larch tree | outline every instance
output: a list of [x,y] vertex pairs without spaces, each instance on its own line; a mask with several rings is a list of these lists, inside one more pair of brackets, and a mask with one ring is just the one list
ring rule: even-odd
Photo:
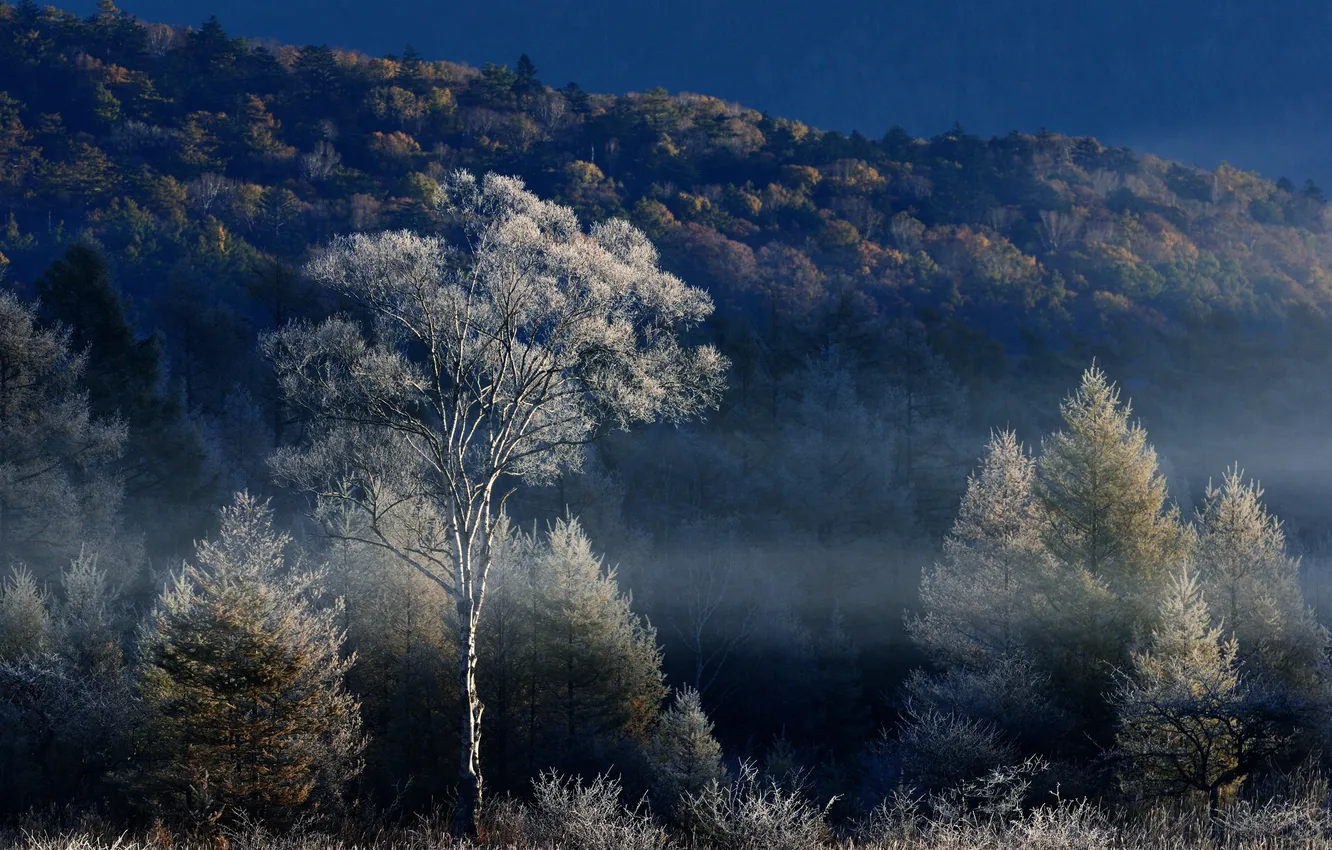
[[714,784],[723,782],[726,777],[721,748],[713,735],[713,724],[703,709],[699,692],[691,687],[676,692],[672,705],[662,714],[655,727],[647,750],[652,787],[652,796],[664,814],[672,814],[686,796],[702,794]]
[[1159,472],[1156,455],[1141,425],[1131,420],[1131,404],[1120,402],[1119,391],[1095,365],[1084,373],[1079,388],[1060,405],[1065,428],[1049,436],[1043,443],[1035,489],[1041,511],[1043,544],[1064,564],[1081,568],[1110,582],[1115,591],[1143,605],[1161,587],[1164,576],[1188,551],[1188,541],[1174,508],[1167,503],[1166,478]]
[[288,537],[274,530],[268,507],[243,493],[223,511],[218,538],[196,544],[195,563],[185,565],[165,588],[141,635],[138,688],[154,717],[150,727],[155,754],[143,776],[147,798],[208,823],[243,816],[281,822],[301,809],[323,811],[335,807],[347,782],[358,773],[363,745],[358,703],[344,688],[344,679],[355,658],[342,653],[344,635],[339,626],[341,600],[318,605],[324,579],[320,569],[309,570],[287,562]]
[[53,606],[53,621],[56,649],[80,672],[108,682],[121,680],[124,666],[123,637],[123,614],[120,588],[111,584],[105,571],[99,567],[97,555],[85,547],[61,575],[61,597]]
[[1034,623],[1036,597],[1051,568],[1040,539],[1033,499],[1035,461],[1018,441],[1014,431],[993,433],[985,451],[979,471],[970,476],[955,524],[943,544],[943,560],[924,570],[920,589],[922,614],[907,617],[910,636],[938,663],[977,666],[1022,650]]
[[1319,665],[1327,659],[1328,633],[1304,601],[1299,578],[1299,560],[1288,555],[1282,524],[1262,505],[1263,490],[1253,481],[1246,482],[1239,468],[1230,469],[1217,487],[1209,484],[1197,516],[1199,534],[1196,561],[1214,615],[1238,644],[1238,657],[1252,673],[1268,680],[1268,686],[1285,686],[1311,696],[1321,678]]
[[1280,749],[1283,741],[1266,719],[1261,696],[1249,688],[1241,674],[1237,644],[1213,625],[1196,576],[1186,568],[1167,585],[1156,627],[1146,651],[1131,654],[1131,672],[1119,674],[1112,700],[1118,718],[1117,747],[1127,756],[1130,767],[1122,780],[1134,790],[1149,795],[1195,792],[1205,796],[1214,815],[1224,792],[1242,781],[1249,772]]
[[565,761],[573,754],[587,755],[625,738],[643,744],[666,696],[655,630],[632,611],[630,597],[619,590],[615,569],[606,569],[576,520],[558,520],[536,545],[537,570],[543,598],[538,603],[535,633],[538,663],[545,666],[552,731],[557,730]]
[[352,317],[290,326],[265,339],[287,400],[312,416],[307,443],[274,459],[280,478],[315,497],[316,516],[349,504],[357,509],[361,525],[344,533],[385,549],[447,591],[456,609],[460,648],[459,683],[463,709],[456,831],[474,834],[482,794],[480,752],[482,707],[476,687],[477,631],[485,600],[493,537],[508,496],[521,481],[546,482],[580,463],[586,446],[604,425],[624,427],[656,420],[679,421],[714,407],[724,382],[725,360],[710,346],[687,347],[680,333],[712,312],[709,296],[660,269],[656,250],[642,233],[622,220],[603,221],[585,232],[570,209],[538,199],[515,178],[457,172],[438,188],[449,231],[443,238],[402,231],[339,238],[307,265],[307,274],[359,311]]
[[25,656],[42,654],[49,650],[53,634],[53,623],[47,606],[48,596],[29,571],[21,567],[13,569],[0,585],[0,661],[13,661]]
[[1157,615],[1159,595],[1170,571],[1189,556],[1192,538],[1167,499],[1166,483],[1144,429],[1131,419],[1131,409],[1101,369],[1093,366],[1084,373],[1079,388],[1060,405],[1065,427],[1044,439],[1034,484],[1041,544],[1057,563],[1056,575],[1045,593],[1054,615],[1049,639],[1062,659],[1057,663],[1056,684],[1074,691],[1087,710],[1101,713],[1105,663],[1122,666],[1135,629],[1150,627]]
[[[491,709],[489,727],[496,757],[487,759],[514,788],[523,786],[535,770],[547,767],[585,775],[606,770],[622,753],[644,745],[666,694],[655,630],[632,611],[630,597],[619,589],[615,571],[605,567],[576,519],[558,520],[545,533],[513,534],[495,554],[491,595],[479,632],[487,663],[481,674],[481,692]],[[524,753],[523,773],[518,776],[512,753]]]
[[0,596],[0,762],[7,766],[0,778],[0,811],[11,813],[56,802],[78,804],[104,800],[114,792],[113,771],[133,755],[132,730],[137,728],[140,711],[124,674],[117,591],[109,586],[93,555],[85,549],[62,574],[59,596],[40,593],[29,575],[21,575]]

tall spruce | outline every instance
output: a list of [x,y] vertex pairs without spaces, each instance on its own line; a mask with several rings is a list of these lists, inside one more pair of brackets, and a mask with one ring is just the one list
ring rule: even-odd
[[128,314],[129,304],[115,287],[107,261],[93,244],[75,243],[35,283],[44,322],[68,329],[71,348],[87,358],[83,377],[91,413],[99,418],[120,420],[126,425],[126,443],[115,468],[124,482],[128,518],[147,532],[150,550],[160,553],[177,552],[207,526],[208,518],[200,506],[215,503],[202,439],[176,398],[163,391],[163,344],[158,336],[140,336]]

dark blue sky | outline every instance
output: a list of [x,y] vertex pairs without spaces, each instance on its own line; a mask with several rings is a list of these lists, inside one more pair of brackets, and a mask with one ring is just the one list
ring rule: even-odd
[[[711,94],[827,129],[858,130],[875,137],[896,123],[921,136],[936,135],[957,120],[983,136],[1046,127],[1209,166],[1222,159],[1265,173],[1332,184],[1332,113],[1327,109],[1332,80],[1332,3],[1286,0],[911,0],[531,0],[474,0],[464,3],[415,0],[122,0],[122,7],[143,19],[196,24],[215,12],[232,35],[265,36],[296,44],[323,43],[375,53],[397,52],[409,41],[426,57],[481,64],[487,61],[510,64],[524,51],[533,57],[545,82],[558,86],[574,79],[587,90],[614,93],[658,87]],[[79,0],[72,9],[90,13],[94,0]]]

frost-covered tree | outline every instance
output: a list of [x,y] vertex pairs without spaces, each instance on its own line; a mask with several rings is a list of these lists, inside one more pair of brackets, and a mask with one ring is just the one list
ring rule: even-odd
[[601,223],[584,232],[571,209],[539,200],[516,179],[458,172],[438,188],[451,233],[447,238],[399,232],[341,237],[311,261],[306,273],[357,309],[358,317],[289,326],[266,339],[265,350],[275,363],[286,399],[312,416],[307,443],[275,459],[280,478],[315,497],[319,516],[350,503],[360,511],[356,538],[385,548],[448,592],[456,610],[460,649],[459,688],[464,700],[456,830],[474,833],[482,791],[480,767],[481,706],[476,683],[477,630],[486,595],[492,542],[507,497],[520,480],[543,482],[576,465],[600,427],[687,418],[713,406],[723,383],[724,360],[709,346],[684,346],[679,331],[703,320],[712,309],[708,296],[658,268],[656,250],[642,233],[620,219]]
[[124,666],[121,600],[119,588],[111,585],[105,571],[99,567],[97,555],[85,547],[61,575],[61,595],[52,610],[56,650],[78,670],[99,679],[118,679]]
[[34,308],[7,291],[0,291],[0,563],[23,561],[42,578],[54,578],[61,565],[78,552],[80,541],[96,544],[123,567],[133,558],[117,525],[124,483],[112,473],[112,466],[121,453],[127,435],[121,423],[94,418],[80,383],[86,360],[71,350],[67,332],[41,328]]
[[103,805],[114,792],[113,771],[135,755],[131,731],[138,726],[139,709],[123,676],[101,676],[83,669],[65,655],[47,652],[0,663],[0,761],[6,768],[0,775],[0,811],[9,814],[52,805]]
[[950,715],[989,723],[1007,740],[1019,746],[1024,752],[1041,751],[1057,744],[1070,728],[1069,717],[1056,706],[1049,675],[1024,655],[992,657],[983,667],[956,666],[934,675],[918,669],[909,674],[902,688],[903,701],[915,715]]
[[1189,541],[1172,506],[1167,503],[1166,478],[1159,472],[1156,456],[1141,425],[1131,420],[1131,404],[1120,402],[1119,391],[1095,365],[1084,373],[1079,388],[1060,405],[1064,428],[1044,440],[1034,488],[1041,513],[1041,538],[1052,555],[1069,568],[1080,569],[1107,581],[1116,593],[1128,599],[1131,616],[1154,613],[1157,594],[1170,570],[1188,551]]
[[1288,555],[1282,523],[1268,512],[1262,502],[1263,490],[1254,482],[1245,482],[1241,470],[1230,469],[1218,487],[1209,483],[1196,518],[1199,532],[1196,562],[1212,613],[1238,646],[1238,658],[1252,674],[1310,694],[1320,678],[1320,664],[1327,658],[1328,634],[1305,603],[1299,581],[1299,560]]
[[27,656],[41,655],[48,650],[52,639],[52,624],[47,605],[48,596],[28,570],[18,566],[0,585],[0,661],[12,661]]
[[326,810],[335,806],[346,783],[358,773],[363,744],[358,704],[344,688],[344,678],[354,659],[343,655],[339,600],[323,607],[317,604],[324,575],[287,562],[288,537],[275,531],[267,506],[242,493],[223,511],[218,538],[196,544],[195,563],[185,565],[164,590],[140,638],[139,690],[154,716],[150,727],[153,756],[143,777],[148,797],[169,810],[212,821],[244,815],[275,821],[287,820],[300,809]]
[[977,665],[1022,650],[1036,627],[1037,596],[1053,569],[1041,541],[1033,501],[1035,462],[1010,430],[993,434],[986,448],[980,470],[970,476],[957,518],[943,545],[943,560],[924,570],[921,583],[921,615],[908,617],[908,629],[913,639],[938,663]]
[[722,762],[722,749],[713,735],[713,724],[703,709],[699,692],[691,688],[685,688],[676,692],[673,703],[660,717],[653,732],[647,752],[652,783],[652,796],[659,810],[669,815],[689,795],[700,795],[713,784],[723,782],[727,775]]
[[1118,675],[1113,701],[1118,717],[1117,745],[1130,761],[1122,779],[1129,788],[1150,795],[1196,792],[1205,796],[1214,814],[1224,790],[1238,784],[1255,767],[1278,750],[1282,742],[1266,719],[1262,698],[1242,679],[1236,642],[1213,625],[1195,574],[1185,568],[1168,584],[1148,649],[1132,654],[1132,671]]
[[928,709],[908,710],[894,742],[881,742],[879,758],[889,758],[896,763],[898,782],[914,792],[940,792],[979,778],[997,768],[1020,761],[1018,749],[1004,737],[996,725],[988,720]]
[[0,597],[0,762],[7,766],[0,780],[0,809],[12,811],[50,804],[91,803],[112,794],[111,770],[131,756],[137,709],[125,676],[117,596],[90,550],[84,550],[62,574],[58,595],[43,593],[27,573],[14,575]]
[[156,335],[140,339],[129,311],[129,304],[114,285],[107,260],[93,243],[76,242],[33,283],[43,320],[68,329],[70,346],[87,357],[80,383],[87,388],[89,409],[96,418],[121,420],[127,428],[123,451],[113,468],[125,487],[125,516],[146,532],[151,551],[177,551],[208,523],[208,514],[218,495],[210,482],[201,437],[177,398],[164,391],[162,339]]
[[1147,629],[1157,618],[1159,599],[1170,571],[1189,555],[1192,538],[1167,500],[1166,483],[1144,429],[1130,419],[1131,410],[1099,367],[1086,370],[1078,389],[1061,404],[1064,428],[1044,439],[1034,484],[1041,542],[1056,564],[1055,575],[1044,591],[1053,615],[1043,627],[1056,684],[1084,714],[1103,720],[1107,671],[1113,666],[1125,666],[1135,630]]
[[615,570],[605,568],[576,520],[561,520],[548,531],[537,555],[537,575],[545,597],[537,612],[536,636],[538,658],[554,672],[551,679],[567,745],[581,750],[598,737],[624,735],[643,741],[666,693],[661,674],[661,654],[654,629],[631,611],[631,598],[619,590]]
[[349,540],[338,540],[323,554],[329,565],[325,588],[346,600],[344,621],[349,645],[356,651],[357,661],[349,673],[348,684],[361,702],[361,715],[368,734],[364,780],[367,788],[393,790],[394,798],[377,800],[385,806],[395,801],[414,811],[447,794],[452,785],[452,773],[439,771],[439,764],[455,756],[459,744],[455,720],[458,715],[456,628],[444,611],[449,600],[442,589],[415,571],[404,570],[387,551]]
[[645,744],[665,694],[655,630],[632,611],[630,597],[619,590],[615,570],[605,568],[576,519],[556,521],[545,533],[513,536],[496,559],[491,599],[480,630],[488,666],[482,670],[482,694],[492,709],[490,725],[502,774],[514,772],[518,754],[525,756],[522,775],[506,777],[525,782],[536,769],[551,767],[587,775],[607,769],[628,746],[629,751]]

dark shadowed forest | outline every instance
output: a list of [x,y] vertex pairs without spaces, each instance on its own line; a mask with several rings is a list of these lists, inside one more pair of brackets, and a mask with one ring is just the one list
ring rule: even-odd
[[1319,187],[1220,167],[1212,172],[1054,132],[983,139],[957,125],[935,137],[830,133],[703,95],[657,90],[611,97],[549,82],[530,58],[486,67],[231,38],[216,19],[186,30],[137,20],[105,0],[88,19],[28,1],[0,5],[0,827],[0,844],[21,847],[440,847],[447,836],[501,846],[807,848],[845,842],[887,847],[1307,846],[1332,836],[1326,752],[1332,732],[1332,443],[1332,211]]

